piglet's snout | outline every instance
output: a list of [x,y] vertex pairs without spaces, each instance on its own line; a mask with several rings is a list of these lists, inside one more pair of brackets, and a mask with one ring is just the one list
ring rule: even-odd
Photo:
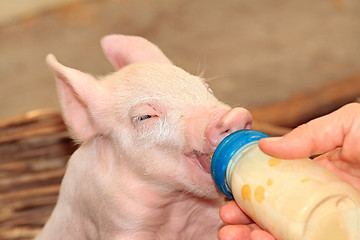
[[206,136],[209,142],[213,147],[217,147],[220,142],[226,137],[232,133],[239,130],[246,129],[250,129],[252,122],[252,117],[249,111],[243,108],[238,107],[230,110],[226,112],[222,115],[214,122],[210,123],[206,131]]

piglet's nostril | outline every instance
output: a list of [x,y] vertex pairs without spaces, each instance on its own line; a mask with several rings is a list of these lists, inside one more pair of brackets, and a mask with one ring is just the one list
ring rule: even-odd
[[245,126],[244,129],[249,129],[247,130],[251,129],[252,125],[252,121],[248,122]]
[[246,109],[242,108],[234,108],[227,112],[222,116],[218,119],[216,123],[210,124],[207,133],[207,137],[211,145],[216,146],[226,137],[232,133],[239,130],[244,129],[251,129],[252,118],[250,113]]
[[221,130],[219,131],[220,133],[218,137],[220,138],[220,141],[229,135],[239,130],[243,129],[245,128],[240,127],[242,128],[229,128],[225,130],[221,131]]

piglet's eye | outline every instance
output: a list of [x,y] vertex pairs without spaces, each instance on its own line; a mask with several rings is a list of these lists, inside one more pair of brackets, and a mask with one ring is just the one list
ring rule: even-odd
[[142,116],[134,117],[133,120],[133,122],[139,122],[144,120],[149,119],[155,116],[149,115],[144,115]]

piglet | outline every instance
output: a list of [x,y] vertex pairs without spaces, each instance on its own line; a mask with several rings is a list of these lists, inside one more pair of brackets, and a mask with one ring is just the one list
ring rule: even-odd
[[117,35],[110,35],[102,39],[102,46],[105,53],[117,71],[104,77],[95,78],[90,75],[60,64],[53,55],[47,55],[47,62],[55,73],[64,119],[70,131],[80,146],[70,159],[62,182],[58,201],[52,214],[37,239],[55,240],[60,239],[68,240],[97,239],[107,240],[146,239],[216,239],[218,231],[222,224],[218,214],[222,200],[211,178],[209,158],[221,140],[234,131],[250,127],[252,119],[250,113],[242,108],[231,108],[214,97],[209,87],[201,77],[194,76],[175,66],[155,45],[140,37]]

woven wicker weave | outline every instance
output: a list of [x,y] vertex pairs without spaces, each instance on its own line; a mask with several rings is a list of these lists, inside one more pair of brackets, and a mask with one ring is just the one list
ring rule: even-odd
[[65,166],[69,157],[76,148],[72,142],[62,120],[61,115],[56,112],[44,110],[30,112],[24,115],[5,120],[0,122],[0,240],[28,239],[32,239],[40,230],[49,216],[56,202],[58,194],[60,183],[65,171]]

